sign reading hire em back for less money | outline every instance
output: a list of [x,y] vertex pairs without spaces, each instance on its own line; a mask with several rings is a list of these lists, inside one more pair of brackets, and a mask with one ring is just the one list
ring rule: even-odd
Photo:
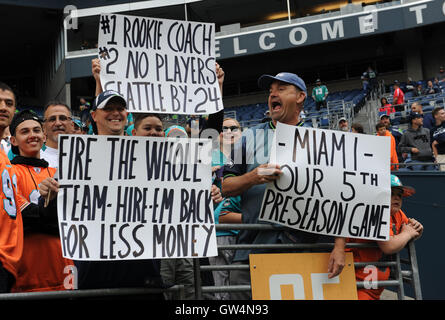
[[58,196],[58,218],[63,257],[75,260],[100,261],[165,258],[196,258],[217,255],[217,249],[213,207],[211,195],[211,139],[180,139],[148,137],[62,135],[59,138],[59,150],[60,164],[58,170],[60,189]]

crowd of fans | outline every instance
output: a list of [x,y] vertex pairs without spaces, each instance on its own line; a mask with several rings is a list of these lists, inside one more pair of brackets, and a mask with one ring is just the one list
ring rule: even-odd
[[[57,138],[59,134],[73,134],[122,135],[187,138],[210,128],[219,131],[217,146],[212,155],[213,181],[211,193],[216,223],[258,223],[258,217],[266,184],[280,178],[280,166],[268,163],[271,143],[266,143],[268,132],[274,132],[277,121],[293,126],[306,126],[300,117],[307,94],[305,81],[293,73],[282,72],[276,75],[264,75],[258,79],[259,86],[269,92],[268,102],[269,108],[268,119],[249,129],[250,134],[243,134],[243,129],[235,118],[224,118],[224,110],[204,119],[192,117],[185,127],[173,126],[166,128],[161,117],[155,114],[136,114],[129,120],[126,100],[117,92],[103,91],[100,82],[100,65],[96,59],[92,61],[92,73],[96,83],[95,101],[90,104],[82,100],[81,119],[74,119],[70,108],[62,101],[51,101],[46,105],[42,119],[29,110],[16,113],[15,94],[6,84],[0,84],[0,129],[3,136],[1,158],[3,194],[3,212],[0,217],[0,292],[18,292],[64,290],[65,268],[74,266],[78,269],[78,289],[133,287],[168,287],[175,284],[184,284],[186,299],[195,299],[193,259],[188,258],[155,260],[105,261],[72,261],[62,257],[57,225],[57,202],[58,182],[53,176],[58,164]],[[423,115],[421,106],[411,106],[410,127],[399,136],[395,136],[389,120],[392,109],[386,100],[384,110],[376,129],[378,136],[390,136],[392,148],[390,161],[393,170],[398,170],[401,158],[406,163],[410,161],[425,170],[432,169],[433,155],[437,162],[445,163],[445,137],[445,112],[442,107],[433,111],[434,127],[430,130],[422,126]],[[396,176],[391,176],[391,222],[395,227],[388,241],[380,241],[375,249],[353,249],[354,261],[378,261],[401,250],[410,240],[420,238],[424,227],[414,219],[408,219],[401,209],[402,199],[415,193],[412,188],[403,185]],[[288,229],[283,231],[241,230],[217,231],[217,245],[239,244],[315,243],[321,239],[317,234]],[[221,286],[250,284],[249,270],[237,269],[230,271],[220,270],[200,275],[204,284]],[[216,257],[200,258],[203,264],[223,265],[248,263],[248,253],[266,252],[270,250],[219,250]],[[330,278],[339,276],[345,264],[345,243],[358,241],[339,237],[332,237],[333,246],[327,268]],[[208,294],[207,299],[251,299],[250,292]],[[317,81],[317,88],[313,92],[318,108],[323,108],[328,89]],[[359,289],[359,299],[380,299],[381,289]],[[354,122],[350,129],[346,118],[339,119],[340,130],[364,133],[363,126]],[[376,85],[376,73],[369,69],[365,78],[372,90]],[[221,67],[216,63],[216,71],[221,92],[225,75]],[[389,279],[389,268],[382,268],[378,280]],[[236,151],[242,152],[241,162],[232,162],[231,155]],[[364,269],[359,267],[356,271],[358,281],[367,274]],[[172,299],[169,295],[154,294],[148,297],[155,299]],[[247,161],[255,158],[256,154],[263,154],[262,163]],[[401,101],[394,99],[393,104]]]
[[[444,139],[443,135],[444,119],[443,115],[444,105],[437,104],[431,112],[424,113],[422,103],[418,101],[414,101],[409,105],[405,96],[411,93],[410,97],[425,97],[441,93],[441,88],[445,87],[445,68],[441,66],[438,73],[434,79],[428,80],[426,88],[422,88],[422,81],[417,82],[413,82],[411,78],[402,86],[398,81],[394,82],[392,95],[393,99],[391,104],[385,96],[380,98],[379,119],[379,123],[384,123],[387,129],[391,134],[395,141],[395,150],[393,147],[392,152],[397,154],[397,158],[392,158],[391,163],[400,163],[399,170],[443,170]],[[391,117],[393,119],[397,110],[402,110],[407,112],[407,128],[404,130],[396,126],[391,125]]]

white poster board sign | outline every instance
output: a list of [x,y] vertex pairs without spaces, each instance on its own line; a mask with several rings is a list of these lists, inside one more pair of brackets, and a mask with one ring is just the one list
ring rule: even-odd
[[71,135],[61,135],[59,139],[59,161],[58,176],[60,187],[58,198],[58,211],[59,227],[63,256],[75,260],[118,260],[217,256],[217,250],[213,208],[211,196],[211,141],[204,139],[193,139],[141,137]]
[[209,114],[216,113],[224,108],[215,70],[215,26],[211,23],[194,22],[110,14],[101,14],[99,24],[98,50],[101,67],[101,81],[103,90],[115,90],[122,94],[127,101],[130,112],[144,112],[178,114]]
[[267,186],[264,196],[259,220],[281,224],[299,230],[326,235],[377,240],[388,240],[390,224],[390,138],[369,135],[292,126],[278,123],[271,152],[270,163],[279,164],[283,173],[281,177]]

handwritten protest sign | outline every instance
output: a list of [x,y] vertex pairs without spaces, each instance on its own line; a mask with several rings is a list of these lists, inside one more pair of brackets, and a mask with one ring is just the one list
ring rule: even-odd
[[222,99],[215,71],[215,25],[210,23],[192,22],[111,14],[100,15],[98,49],[101,66],[101,82],[104,90],[114,90],[120,92],[127,101],[130,112],[144,112],[186,114],[210,114],[215,113],[223,109]]
[[390,138],[328,130],[291,126],[278,123],[271,152],[270,163],[281,164],[282,176],[276,181],[268,185],[263,199],[260,220],[281,224],[298,230],[327,235],[379,240],[388,240],[390,223]]
[[76,260],[112,260],[217,256],[213,206],[211,195],[211,140],[107,136],[61,135],[59,139],[59,164],[58,175],[60,186],[58,197],[58,211],[60,238],[64,257]]

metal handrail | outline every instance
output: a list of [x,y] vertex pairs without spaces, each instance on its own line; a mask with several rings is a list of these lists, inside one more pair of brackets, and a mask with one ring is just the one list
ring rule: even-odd
[[[389,287],[396,287],[397,291],[398,299],[404,300],[404,281],[413,285],[416,299],[422,299],[418,269],[413,240],[407,246],[411,257],[408,261],[400,259],[400,253],[395,253],[393,261],[359,262],[354,262],[354,268],[360,268],[372,265],[379,267],[391,267],[395,272],[396,279],[392,279],[383,281],[377,281],[377,285],[382,288]],[[201,266],[198,259],[194,259],[195,275],[195,291],[196,299],[202,299],[202,293],[233,292],[251,291],[251,285],[208,286],[201,286],[200,277],[198,276],[201,271],[220,271],[243,270],[250,270],[250,264],[218,265],[209,265]],[[305,250],[310,249],[332,249],[335,243],[321,243],[307,244],[295,243],[285,244],[281,243],[279,244],[244,244],[218,245],[218,250],[234,250],[257,249],[301,249]],[[216,224],[216,230],[283,230],[290,229],[281,225],[271,224]],[[345,248],[372,248],[378,247],[377,243],[369,242],[371,243],[346,243]],[[365,287],[365,282],[356,281],[358,289]],[[402,270],[401,264],[408,264],[412,270]]]
[[185,295],[184,292],[184,285],[175,285],[166,289],[160,288],[115,288],[93,289],[81,289],[58,291],[32,292],[8,293],[0,294],[0,301],[5,300],[29,300],[66,299],[74,299],[98,297],[104,298],[105,297],[117,297],[135,295],[146,295],[164,293],[169,292],[176,293],[179,299],[183,299]]

